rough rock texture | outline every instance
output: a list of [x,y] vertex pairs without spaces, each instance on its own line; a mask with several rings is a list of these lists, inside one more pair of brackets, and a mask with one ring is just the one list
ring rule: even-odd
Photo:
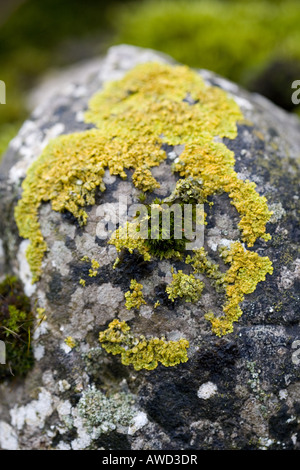
[[[234,151],[238,176],[256,183],[258,193],[266,197],[273,214],[267,228],[273,239],[267,242],[258,240],[253,247],[256,252],[271,259],[275,270],[242,303],[243,316],[234,326],[234,332],[220,338],[211,332],[210,324],[204,319],[204,313],[220,300],[208,285],[197,304],[168,300],[164,290],[171,277],[171,260],[145,262],[129,254],[121,265],[112,269],[117,251],[95,236],[100,217],[99,206],[118,201],[119,195],[127,195],[129,202],[136,202],[140,192],[128,181],[106,173],[104,180],[107,189],[89,209],[87,225],[82,228],[68,215],[53,211],[47,202],[40,211],[41,230],[49,248],[43,262],[43,273],[39,282],[33,285],[25,254],[28,241],[19,238],[13,213],[26,171],[52,137],[90,128],[82,119],[89,99],[107,81],[118,79],[137,64],[150,61],[173,62],[168,58],[153,51],[124,46],[111,48],[100,63],[97,73],[81,75],[80,83],[71,83],[40,104],[12,142],[1,166],[1,196],[0,263],[1,275],[12,272],[21,278],[26,294],[31,297],[33,308],[44,308],[47,318],[36,326],[32,339],[36,364],[24,380],[16,378],[0,384],[0,448],[5,449],[286,449],[300,449],[300,366],[294,341],[300,338],[299,316],[300,266],[299,239],[299,179],[300,129],[299,121],[260,96],[247,93],[234,84],[207,71],[199,71],[207,83],[225,89],[239,105],[245,119],[238,127],[236,139],[224,139],[228,148]],[[169,368],[160,365],[152,371],[137,371],[121,364],[120,357],[107,354],[100,346],[97,335],[115,318],[128,322],[136,335],[143,334],[177,340],[182,336],[189,339],[188,362]],[[238,214],[225,194],[211,197],[215,205],[208,213],[208,224],[205,229],[205,246],[213,258],[219,243],[239,239]],[[159,311],[144,305],[139,311],[126,310],[124,298],[133,277],[143,284],[145,299],[155,295],[162,305]],[[175,176],[170,171],[174,150],[167,149],[169,155],[165,162],[152,171],[161,184],[157,196],[168,196],[175,186]],[[78,283],[87,267],[80,260],[85,254],[101,263],[98,274],[88,279],[84,288]],[[72,337],[75,343],[73,349],[64,342],[67,337]]]

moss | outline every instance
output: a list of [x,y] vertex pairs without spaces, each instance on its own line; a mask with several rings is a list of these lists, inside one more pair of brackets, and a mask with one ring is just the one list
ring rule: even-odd
[[146,301],[144,300],[142,291],[143,287],[141,283],[140,285],[135,279],[132,279],[131,282],[130,287],[131,291],[126,292],[125,295],[126,300],[125,304],[127,309],[129,310],[132,308],[139,309],[141,305],[146,304]]
[[47,315],[45,313],[45,308],[38,307],[36,310],[36,316],[39,322],[40,325],[43,321],[46,321],[47,317]]
[[177,341],[167,341],[163,338],[161,339],[155,338],[147,339],[143,336],[135,337],[130,333],[130,327],[124,322],[115,319],[109,325],[107,330],[100,332],[99,336],[99,340],[103,348],[109,353],[121,355],[122,364],[127,365],[133,365],[134,369],[139,370],[143,369],[152,370],[156,368],[159,362],[166,367],[173,366],[188,360],[186,349],[189,347],[188,341],[184,339]]
[[[144,206],[147,214],[143,216],[139,214],[132,222],[127,222],[125,226],[117,229],[110,238],[109,243],[115,245],[118,252],[126,249],[131,253],[135,250],[144,257],[144,261],[150,261],[152,257],[160,259],[172,259],[170,258],[182,259],[184,253],[186,248],[186,243],[191,242],[186,236],[184,224],[184,204],[188,204],[192,205],[192,218],[194,225],[197,218],[197,224],[205,223],[197,212],[196,204],[203,204],[204,200],[202,194],[202,185],[200,181],[195,181],[192,177],[179,180],[170,196],[161,200],[157,198],[150,204]],[[179,211],[179,216],[174,214],[177,208]],[[115,264],[119,264],[120,260],[118,259]],[[139,233],[143,230],[143,236]]]
[[166,287],[166,291],[170,300],[174,301],[177,297],[183,298],[187,302],[196,302],[201,296],[204,285],[200,280],[195,278],[192,274],[190,275],[184,274],[181,269],[176,274],[172,269],[173,273],[173,279],[170,285]]
[[22,286],[16,277],[8,276],[0,285],[0,340],[5,343],[6,351],[6,365],[0,366],[0,379],[9,378],[15,376],[25,376],[33,365],[33,354],[30,341],[33,324],[33,314],[31,310],[29,299],[24,294]]
[[[126,222],[125,226],[121,227],[114,232],[111,237],[108,243],[114,245],[117,251],[117,252],[121,252],[125,249],[132,253],[136,250],[140,254],[142,255],[145,261],[151,261],[151,256],[149,250],[145,243],[145,239],[139,236],[139,221],[134,221],[132,222]],[[115,262],[114,268],[120,264],[122,258],[118,257]]]
[[[176,0],[145,0],[130,7],[123,6],[116,11],[116,43],[123,43],[155,49],[169,54],[176,60],[189,66],[211,70],[234,81],[245,85],[270,63],[277,59],[289,59],[295,64],[300,58],[299,28],[300,14],[297,0],[276,1],[272,0],[229,1],[217,0]],[[265,80],[264,87],[278,81],[278,69],[276,75]],[[290,88],[291,79],[285,87]],[[297,72],[291,76],[297,77]]]

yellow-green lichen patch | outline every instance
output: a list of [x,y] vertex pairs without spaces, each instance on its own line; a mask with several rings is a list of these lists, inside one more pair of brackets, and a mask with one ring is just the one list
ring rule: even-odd
[[[127,222],[124,226],[117,229],[112,235],[108,243],[114,245],[116,248],[117,252],[122,252],[125,248],[132,254],[135,250],[142,255],[145,261],[151,261],[151,256],[149,252],[149,248],[146,246],[144,238],[140,236],[139,231],[140,225],[138,220],[134,220],[133,222]],[[118,265],[120,261],[119,256],[116,260],[114,267]]]
[[132,176],[132,180],[134,185],[139,189],[146,191],[152,191],[155,189],[160,187],[160,185],[155,179],[152,175],[151,171],[147,168],[139,168],[137,169],[136,169]]
[[[184,66],[172,66],[164,64],[148,63],[136,67],[126,74],[123,79],[109,84],[91,99],[85,121],[96,124],[97,128],[83,132],[61,136],[53,140],[29,169],[23,184],[23,193],[15,211],[15,217],[21,236],[30,240],[27,255],[34,282],[40,277],[42,259],[47,248],[39,223],[39,207],[44,202],[50,202],[54,211],[70,211],[82,226],[88,221],[85,206],[95,204],[96,189],[106,190],[102,180],[106,168],[114,175],[127,179],[126,169],[133,170],[132,183],[142,191],[151,191],[160,186],[150,170],[165,160],[164,143],[170,146],[181,145],[183,150],[172,167],[182,178],[165,204],[171,203],[179,198],[182,204],[207,202],[207,198],[216,193],[226,192],[240,215],[240,227],[242,240],[251,247],[260,236],[267,241],[270,237],[266,232],[266,224],[271,215],[265,198],[258,194],[254,182],[240,180],[234,168],[235,162],[234,153],[215,137],[235,139],[237,132],[237,122],[243,117],[238,106],[221,88],[206,85],[198,73]],[[270,260],[247,250],[237,242],[222,254],[225,262],[231,265],[227,273],[222,274],[218,266],[209,261],[204,251],[198,251],[192,260],[187,257],[186,264],[192,263],[195,273],[188,275],[180,271],[174,276],[167,292],[172,300],[179,296],[189,302],[198,301],[204,285],[193,274],[206,273],[216,287],[225,290],[226,302],[223,308],[224,316],[217,318],[211,313],[207,314],[215,333],[221,335],[232,331],[232,325],[241,314],[240,303],[272,269]],[[134,338],[130,333],[127,324],[116,322],[100,335],[100,340],[106,350],[122,356],[123,363],[132,364],[137,368],[154,368],[159,361],[165,365],[173,365],[186,360],[187,341],[167,342],[163,339]],[[148,262],[153,257],[182,259],[185,247],[184,240],[173,239],[171,248],[164,240],[141,237],[139,221],[135,219],[116,231],[109,242],[121,253],[126,248],[131,254],[135,249]],[[89,275],[93,277],[98,273],[98,266],[92,261]],[[133,292],[129,292],[126,299],[128,307],[132,308]],[[158,209],[163,210],[159,200]],[[138,284],[133,287],[134,293]]]
[[256,253],[245,249],[240,242],[234,242],[229,249],[224,249],[221,254],[225,262],[231,265],[224,277],[224,283],[226,290],[226,302],[223,308],[223,316],[217,317],[212,313],[206,314],[206,318],[212,323],[212,330],[216,335],[221,336],[229,333],[233,331],[233,322],[237,321],[242,314],[242,311],[239,305],[244,299],[245,294],[249,294],[253,292],[259,282],[264,281],[267,273],[272,274],[273,271],[272,264],[268,257],[261,257]]
[[109,325],[107,330],[100,332],[99,336],[99,340],[103,348],[109,353],[115,355],[120,354],[122,364],[127,365],[132,365],[137,370],[145,369],[152,370],[156,368],[160,362],[164,367],[173,366],[188,361],[187,350],[189,343],[186,339],[181,339],[177,341],[168,341],[156,338],[147,339],[143,336],[135,337],[130,333],[130,327],[124,322],[115,319]]
[[65,339],[65,344],[71,349],[72,349],[76,346],[76,342],[73,337],[69,336],[66,338]]
[[266,233],[266,224],[270,218],[272,213],[268,209],[266,198],[258,194],[255,189],[256,185],[252,182],[240,180],[234,169],[235,160],[234,155],[224,144],[212,142],[203,142],[203,145],[199,145],[191,144],[186,146],[184,151],[180,156],[179,162],[174,165],[174,170],[179,172],[181,176],[192,176],[195,178],[200,178],[203,182],[203,197],[205,198],[217,192],[225,191],[232,200],[232,203],[240,214],[241,219],[238,225],[242,233],[242,240],[252,247],[257,238],[261,237],[266,240],[270,239],[270,235]]
[[177,297],[183,298],[187,302],[196,302],[201,296],[204,285],[200,280],[195,278],[192,274],[188,275],[183,273],[180,269],[178,273],[174,273],[172,268],[173,275],[173,279],[171,283],[166,287],[166,291],[170,300],[174,301]]
[[213,285],[217,291],[222,290],[224,286],[224,279],[225,275],[220,270],[219,265],[210,260],[207,253],[203,247],[193,250],[194,252],[193,256],[188,255],[185,260],[185,264],[191,264],[193,267],[195,273],[200,274],[204,274],[211,280]]
[[142,291],[143,287],[141,283],[140,285],[135,279],[132,279],[131,282],[130,287],[130,291],[126,292],[125,295],[126,300],[125,305],[128,310],[132,309],[133,308],[139,309],[142,305],[147,303],[144,299]]
[[15,215],[20,235],[30,240],[27,256],[33,275],[33,283],[41,275],[41,263],[47,247],[42,235],[38,218],[39,208],[42,202],[51,202],[53,210],[71,212],[81,224],[86,224],[87,216],[83,206],[94,204],[96,187],[104,190],[102,179],[106,167],[111,173],[126,178],[125,169],[135,169],[133,181],[139,189],[150,190],[158,185],[151,173],[151,168],[160,164],[167,157],[162,148],[163,142],[171,145],[184,144],[185,148],[175,169],[185,176],[203,177],[203,195],[222,190],[227,191],[242,216],[241,227],[245,239],[251,243],[259,236],[264,235],[264,224],[268,217],[265,200],[255,192],[253,185],[239,181],[233,169],[235,156],[222,144],[213,142],[215,136],[234,138],[236,134],[236,121],[242,117],[237,104],[220,88],[206,86],[199,75],[188,67],[149,63],[135,67],[121,80],[111,83],[92,98],[86,120],[97,125],[97,129],[58,137],[51,142],[30,168],[24,181],[22,198],[16,208]]
[[100,265],[98,261],[94,259],[92,259],[91,262],[91,268],[89,270],[89,277],[93,277],[97,276]]

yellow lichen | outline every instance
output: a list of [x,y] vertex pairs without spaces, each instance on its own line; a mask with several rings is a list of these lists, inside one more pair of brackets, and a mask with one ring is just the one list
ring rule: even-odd
[[[91,259],[86,255],[81,258],[81,261],[88,262],[92,265],[91,266],[89,270],[89,277],[93,277],[97,276],[100,265],[98,261],[94,259],[89,260]],[[80,279],[79,283],[84,287],[86,285],[86,281],[84,279]]]
[[47,247],[42,235],[38,218],[39,208],[42,202],[51,202],[54,211],[70,211],[82,225],[86,223],[87,214],[83,207],[95,203],[95,188],[105,189],[102,180],[106,166],[114,174],[126,178],[125,169],[136,169],[133,180],[137,187],[149,190],[157,185],[149,169],[160,164],[167,156],[161,147],[164,142],[170,145],[184,144],[185,148],[174,169],[184,176],[202,177],[203,181],[203,196],[222,190],[228,192],[242,218],[240,225],[245,240],[252,244],[258,236],[265,236],[265,224],[269,216],[266,201],[257,194],[253,184],[239,180],[234,170],[234,155],[224,144],[214,142],[214,136],[234,138],[236,134],[236,121],[242,117],[237,104],[220,88],[206,86],[199,74],[184,66],[172,66],[164,64],[149,63],[135,67],[121,80],[109,84],[92,98],[86,120],[95,124],[97,129],[61,136],[53,140],[29,169],[23,184],[23,195],[14,211],[20,235],[31,242],[27,250],[27,258],[33,274],[33,283],[41,275],[41,263]]
[[222,254],[225,263],[230,263],[230,267],[224,276],[224,283],[226,287],[226,303],[223,307],[223,316],[217,317],[211,312],[206,314],[206,318],[212,323],[212,330],[216,335],[221,336],[229,333],[233,331],[233,322],[237,321],[242,314],[242,311],[239,305],[244,299],[245,294],[249,294],[253,292],[259,282],[264,281],[267,273],[272,274],[273,270],[272,264],[268,257],[261,257],[256,253],[245,249],[240,242],[234,242],[229,249],[223,249]]
[[139,189],[141,189],[145,191],[152,191],[156,188],[160,188],[160,185],[155,179],[152,175],[151,171],[147,168],[138,168],[134,173],[132,176],[132,180],[134,185]]
[[[145,261],[151,261],[151,256],[149,250],[145,243],[145,239],[139,235],[139,223],[136,219],[132,222],[127,222],[124,226],[117,229],[112,235],[108,243],[114,245],[119,253],[126,248],[131,254],[135,250],[142,255]],[[119,257],[115,261],[114,268],[118,265],[120,261]]]
[[194,252],[193,256],[188,255],[185,260],[185,264],[191,264],[193,267],[195,273],[200,274],[204,274],[211,279],[214,287],[219,290],[223,288],[224,282],[224,274],[220,270],[219,265],[211,261],[208,257],[206,252],[202,246],[201,248],[193,250]]
[[183,298],[187,302],[196,302],[200,298],[204,285],[200,280],[195,278],[192,274],[190,275],[185,274],[180,270],[176,273],[174,273],[172,268],[173,275],[173,279],[170,285],[166,286],[166,291],[170,300],[174,301],[177,297]]
[[166,367],[173,366],[188,361],[187,350],[189,343],[186,339],[181,339],[177,341],[166,341],[163,337],[162,339],[154,338],[146,339],[144,336],[136,337],[130,334],[130,327],[124,322],[115,319],[109,324],[108,329],[99,333],[99,340],[102,346],[108,353],[112,353],[113,355],[120,354],[122,364],[127,365],[132,365],[137,370],[145,369],[152,370],[160,363]]
[[125,303],[126,308],[129,310],[133,308],[139,309],[141,305],[146,304],[146,301],[144,300],[142,291],[143,287],[142,284],[140,284],[134,279],[131,280],[130,288],[131,290],[125,293],[126,302]]
[[98,261],[94,259],[92,259],[91,262],[91,268],[89,270],[89,277],[93,277],[97,276],[100,265]]
[[[132,181],[135,186],[143,191],[151,191],[160,186],[151,173],[152,168],[159,165],[166,157],[163,145],[182,145],[183,150],[172,169],[186,180],[176,189],[181,193],[195,197],[198,202],[206,202],[208,197],[216,193],[226,192],[241,218],[239,224],[242,239],[250,248],[260,236],[267,241],[270,237],[266,232],[266,224],[271,216],[266,199],[257,193],[255,183],[241,180],[234,169],[235,161],[234,154],[223,143],[216,141],[216,137],[234,139],[237,134],[237,121],[243,118],[238,106],[221,88],[206,85],[199,74],[187,67],[153,63],[138,65],[125,75],[123,79],[110,83],[90,100],[86,121],[97,125],[95,129],[58,137],[49,143],[39,158],[32,164],[22,185],[23,190],[22,197],[15,208],[15,216],[20,235],[30,241],[27,251],[27,257],[32,273],[34,283],[40,277],[42,260],[47,248],[38,219],[40,204],[50,201],[53,211],[68,211],[76,217],[80,225],[84,225],[88,217],[84,207],[95,203],[96,189],[106,190],[102,180],[106,167],[112,175],[128,178],[125,170],[133,170]],[[203,251],[191,262],[196,272],[204,272],[214,281],[216,286],[225,288],[226,300],[223,317],[217,318],[211,313],[206,316],[212,322],[213,330],[218,336],[232,331],[232,324],[241,314],[240,303],[272,269],[270,260],[245,249],[237,242],[228,250],[223,252],[224,261],[232,265],[225,275],[221,274],[217,266],[209,262]],[[176,346],[158,339],[148,340],[143,339],[133,353],[119,344],[122,360],[141,368],[139,364],[150,364],[150,368],[158,362],[173,362],[166,359],[170,350],[184,352],[183,343],[175,342]],[[143,256],[145,261],[150,261],[153,252],[138,232],[138,222],[134,221],[115,231],[109,243],[115,244],[118,253],[126,249],[132,253],[135,249]],[[171,296],[188,297],[182,293],[192,285],[194,292],[189,301],[194,301],[200,296],[203,285],[193,276],[179,272],[169,288]],[[109,337],[115,342],[115,334],[125,335],[124,326],[120,329],[116,323],[103,338],[105,346],[109,350]],[[94,276],[98,268],[92,266],[89,275]],[[174,290],[176,282],[180,284],[176,294]],[[171,258],[178,253],[171,250]],[[150,356],[155,358],[147,362]]]
[[65,339],[65,343],[68,347],[72,349],[76,346],[76,342],[73,337],[69,336]]

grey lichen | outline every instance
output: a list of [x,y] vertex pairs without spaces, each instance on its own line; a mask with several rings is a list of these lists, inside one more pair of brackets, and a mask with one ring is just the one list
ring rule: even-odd
[[120,392],[108,397],[93,385],[84,392],[78,404],[78,412],[80,416],[84,421],[84,424],[88,432],[93,435],[94,439],[104,433],[108,433],[117,429],[119,430],[125,427],[127,429],[130,425],[133,418],[137,411],[134,405],[134,397],[130,393]]

